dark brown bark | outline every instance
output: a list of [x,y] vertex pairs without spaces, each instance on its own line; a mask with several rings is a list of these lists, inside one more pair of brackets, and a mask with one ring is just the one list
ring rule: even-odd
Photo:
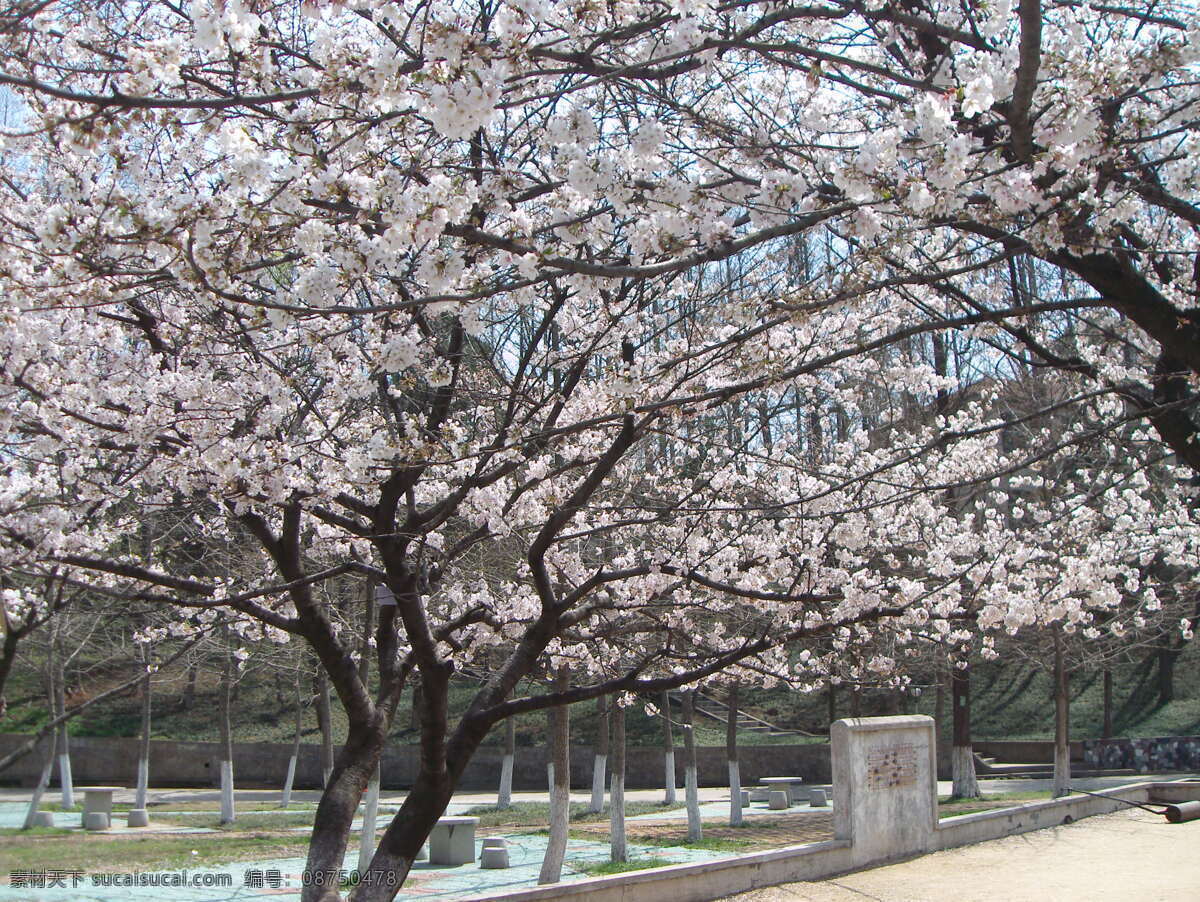
[[1106,668],[1103,673],[1103,713],[1102,738],[1111,738],[1113,734],[1113,685],[1111,669]]
[[739,685],[735,682],[730,685],[727,703],[726,745],[727,761],[738,763],[737,723],[739,706]]
[[953,667],[950,672],[952,711],[952,744],[959,747],[971,746],[970,680],[970,669]]
[[1175,664],[1178,653],[1175,649],[1167,647],[1158,650],[1157,673],[1158,704],[1163,705],[1173,701],[1175,697],[1175,686],[1174,682]]
[[316,711],[320,736],[320,758],[323,786],[328,786],[334,766],[334,749],[332,728],[330,687],[325,671],[318,665],[314,679],[316,698]]

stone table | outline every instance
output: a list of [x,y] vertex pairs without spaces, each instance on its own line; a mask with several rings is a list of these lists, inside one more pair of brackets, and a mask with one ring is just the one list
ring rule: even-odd
[[457,865],[475,862],[475,830],[480,818],[467,816],[441,817],[429,835],[429,860],[431,864]]
[[799,803],[800,794],[802,790],[803,778],[783,776],[779,777],[763,777],[758,782],[771,789],[782,789],[788,792],[788,804],[793,806]]
[[[124,787],[108,786],[83,786],[76,789],[84,793],[84,808],[82,816],[82,825],[87,829],[107,829],[110,824],[113,801],[113,793],[124,789]],[[99,817],[94,815],[103,815],[103,823]]]

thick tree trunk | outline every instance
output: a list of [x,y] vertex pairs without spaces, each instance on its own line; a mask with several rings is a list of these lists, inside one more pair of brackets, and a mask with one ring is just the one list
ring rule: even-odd
[[1060,631],[1056,626],[1054,632],[1055,742],[1054,767],[1052,797],[1058,798],[1070,794],[1071,769],[1069,739],[1069,676],[1066,669]]
[[1175,696],[1174,687],[1174,676],[1177,651],[1171,648],[1164,648],[1158,651],[1158,670],[1157,674],[1158,700],[1158,705],[1164,705],[1173,701]]
[[608,701],[603,695],[597,698],[597,735],[594,756],[594,762],[592,780],[592,790],[589,811],[597,814],[603,810],[606,778],[606,769],[609,750],[609,724]]
[[1111,669],[1105,668],[1103,675],[1103,713],[1102,738],[1111,738],[1113,734],[1113,701],[1112,694],[1113,690]]
[[970,708],[970,669],[954,667],[951,670],[952,734],[951,767],[953,787],[951,795],[955,798],[976,798],[981,796],[975,771],[971,737]]
[[[301,902],[330,902],[338,898],[339,874],[343,866],[351,827],[365,788],[374,775],[381,755],[386,729],[383,724],[357,725],[352,723],[343,747],[319,802],[305,868],[312,878],[302,891]],[[378,897],[390,899],[407,875],[412,858],[405,867],[380,871],[373,858],[366,869],[360,864],[360,873],[372,868],[372,876],[363,880],[355,894],[355,899],[366,890],[385,892],[391,890],[389,895]],[[446,806],[444,801],[424,828],[426,836]],[[405,801],[424,797],[418,785]],[[430,783],[436,786],[437,781],[431,778]]]
[[683,702],[682,709],[685,750],[685,790],[688,826],[688,842],[699,842],[702,838],[702,828],[698,795],[698,779],[696,750],[694,732],[694,689],[682,692]]
[[[551,727],[552,759],[549,767],[550,787],[550,812],[549,837],[538,880],[538,884],[557,883],[560,879],[568,839],[570,774],[569,763],[569,708],[565,704],[551,709]],[[565,692],[569,687],[569,670],[560,664],[554,682],[555,693]]]
[[232,689],[232,649],[226,649],[223,665],[220,689],[219,718],[220,742],[220,824],[234,824],[236,817],[234,799],[234,788],[231,717]]
[[625,782],[626,758],[625,709],[614,699],[609,710],[612,730],[611,749],[612,764],[610,782],[610,857],[613,862],[627,862],[628,856],[625,822]]
[[663,692],[661,700],[661,712],[663,732],[664,775],[665,793],[664,804],[674,804],[677,798],[676,789],[675,751],[671,720],[671,710],[669,692]]
[[743,821],[741,798],[740,766],[739,762],[737,736],[738,702],[738,683],[733,683],[729,689],[726,743],[731,801],[730,808],[730,826],[740,826]]
[[281,795],[280,808],[287,808],[290,803],[301,744],[303,725],[303,703],[301,686],[299,676],[297,676],[295,687],[295,699],[296,709],[294,725],[294,739]]
[[148,788],[152,705],[152,694],[149,653],[144,656],[143,662],[147,669],[142,686],[141,723],[141,738],[139,748],[137,775],[137,785],[134,809],[145,809],[147,805]]
[[317,717],[321,740],[320,757],[323,787],[329,786],[334,765],[334,748],[332,730],[330,687],[327,677],[322,667],[318,663],[315,680]]
[[497,802],[497,808],[501,810],[508,809],[511,805],[513,774],[515,759],[515,716],[511,716],[505,719],[505,744],[500,777],[500,783]]

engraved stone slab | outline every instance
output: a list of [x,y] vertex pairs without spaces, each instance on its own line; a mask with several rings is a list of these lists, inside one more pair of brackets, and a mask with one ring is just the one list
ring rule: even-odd
[[876,749],[868,752],[867,769],[867,788],[873,790],[893,788],[915,783],[917,775],[917,750],[914,744],[901,744]]

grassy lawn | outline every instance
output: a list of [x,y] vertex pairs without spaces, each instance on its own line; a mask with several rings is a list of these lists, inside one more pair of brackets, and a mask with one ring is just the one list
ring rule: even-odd
[[301,811],[278,814],[256,813],[252,811],[248,813],[239,812],[234,823],[227,825],[219,824],[220,816],[218,811],[206,812],[194,812],[174,813],[160,817],[151,817],[154,824],[169,824],[188,827],[202,827],[222,830],[229,832],[250,830],[279,832],[298,827],[309,827],[313,824],[315,811]]
[[[161,809],[173,812],[220,812],[220,801],[183,801],[177,800],[149,803],[149,810]],[[238,801],[235,808],[239,812],[260,812],[286,810],[290,812],[315,812],[317,807],[316,803],[304,802],[294,802],[285,809],[281,809],[277,802],[248,802]],[[114,804],[114,809],[133,807],[130,805]]]
[[273,858],[302,857],[307,854],[307,836],[298,835],[294,837],[260,834],[237,836],[221,835],[146,836],[132,837],[87,835],[62,831],[7,831],[0,846],[0,872],[48,867],[93,872],[169,870]]
[[663,867],[672,864],[669,860],[658,858],[642,858],[621,862],[591,862],[571,861],[567,863],[572,869],[590,876],[603,876],[623,873],[651,868]]
[[[549,821],[549,803],[518,802],[503,811],[492,805],[476,806],[466,810],[465,815],[479,817],[479,828],[506,827],[545,827]],[[589,812],[587,803],[577,802],[570,805],[570,820],[574,823],[585,823],[606,822],[610,819],[608,805],[599,813]],[[645,802],[626,802],[626,817],[672,811],[682,809],[685,805]]]
[[971,799],[953,799],[949,796],[939,797],[939,817],[950,817],[1011,807],[1023,802],[1051,799],[1051,791],[1041,791],[1015,792],[988,794],[981,798]]
[[[194,801],[178,800],[174,801],[148,802],[148,809],[152,812],[156,809],[167,810],[174,812],[219,812],[220,806],[219,801]],[[238,811],[271,811],[282,810],[276,802],[239,802],[236,807]],[[82,802],[66,808],[57,802],[43,803],[39,805],[40,810],[56,812],[74,812],[81,813],[83,809]],[[316,803],[292,803],[285,810],[299,812],[305,811],[316,812]],[[134,807],[133,803],[113,802],[113,811],[128,811]]]
[[636,840],[637,844],[642,846],[684,848],[709,851],[738,853],[756,844],[750,840],[735,839],[716,837],[706,837],[697,842],[680,841],[670,837],[639,836]]

